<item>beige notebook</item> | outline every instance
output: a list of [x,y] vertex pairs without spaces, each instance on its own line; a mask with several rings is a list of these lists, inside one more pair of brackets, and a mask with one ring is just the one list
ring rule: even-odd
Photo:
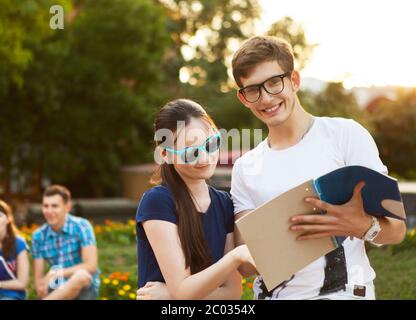
[[304,197],[317,197],[313,184],[313,180],[310,180],[286,192],[264,204],[235,222],[254,259],[258,271],[262,277],[268,290],[271,291],[284,281],[289,279],[292,275],[305,267],[309,264],[333,250],[337,247],[335,241],[330,237],[320,239],[299,241],[295,239],[302,233],[290,231],[290,217],[301,214],[320,214],[319,209],[315,208],[304,201]]

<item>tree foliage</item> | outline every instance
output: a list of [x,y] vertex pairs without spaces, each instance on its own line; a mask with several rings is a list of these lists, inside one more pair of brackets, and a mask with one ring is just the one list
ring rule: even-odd
[[[27,29],[28,34],[21,37],[19,47],[28,58],[24,63],[6,64],[11,69],[19,71],[20,81],[13,81],[12,75],[4,82],[5,94],[0,98],[1,112],[0,135],[6,143],[6,152],[2,153],[0,165],[3,169],[3,180],[22,180],[22,188],[33,183],[32,179],[46,177],[54,182],[65,183],[74,190],[74,194],[93,195],[113,194],[117,191],[120,166],[125,163],[134,163],[144,159],[142,150],[144,145],[150,145],[152,137],[150,115],[163,98],[159,65],[169,43],[162,6],[155,6],[152,0],[102,0],[98,1],[74,1],[67,6],[65,29],[41,33],[36,29]],[[31,1],[38,9],[30,14],[42,26],[49,26],[49,7],[58,1],[40,1]],[[13,19],[18,33],[24,31],[17,21],[28,22],[23,10],[17,10],[13,4],[3,7]],[[8,25],[8,21],[2,19],[2,25]]]
[[402,178],[411,179],[416,179],[416,89],[410,90],[399,90],[397,94],[397,98],[393,101],[382,103],[371,115],[371,119],[375,129],[374,134],[375,139],[379,148],[381,158],[385,162],[389,169],[390,173]]

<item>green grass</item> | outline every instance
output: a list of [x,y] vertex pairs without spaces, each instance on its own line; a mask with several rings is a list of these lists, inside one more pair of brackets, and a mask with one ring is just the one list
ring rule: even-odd
[[123,245],[112,245],[108,243],[102,243],[98,244],[99,260],[99,267],[102,274],[110,274],[116,271],[123,272],[129,272],[131,275],[131,277],[137,279],[137,259],[136,246],[135,244]]
[[[416,248],[410,248],[394,253],[391,247],[384,247],[380,248],[371,248],[368,253],[371,264],[375,270],[377,275],[375,282],[376,294],[377,299],[416,299]],[[103,277],[107,277],[111,274],[117,271],[121,273],[130,272],[128,283],[133,287],[129,293],[135,292],[137,280],[137,262],[136,245],[133,243],[123,245],[101,240],[98,247],[99,253],[99,266]],[[123,297],[118,295],[118,291],[124,283],[111,287],[111,284],[107,286],[102,283],[100,293],[100,298],[105,297],[112,299],[118,298],[122,299],[127,297],[127,295]],[[242,299],[247,300],[253,299],[253,292],[249,285],[253,279],[246,279],[246,281],[243,285],[243,290]],[[36,298],[32,287],[29,296],[30,299]],[[112,290],[115,292],[109,294]]]
[[376,272],[375,286],[377,299],[416,299],[416,248],[401,251],[395,254],[392,254],[392,248],[385,248],[371,249],[368,254],[372,265]]
[[[401,251],[394,254],[389,246],[384,248],[371,248],[368,253],[372,265],[376,272],[377,276],[375,282],[377,299],[416,299],[416,248]],[[135,244],[126,245],[124,246],[107,244],[99,246],[100,268],[103,274],[108,274],[115,271],[126,272],[130,272],[135,284],[137,280],[137,261],[136,248]],[[247,286],[250,280],[243,286],[243,292],[242,299],[247,300],[253,299],[253,290]]]

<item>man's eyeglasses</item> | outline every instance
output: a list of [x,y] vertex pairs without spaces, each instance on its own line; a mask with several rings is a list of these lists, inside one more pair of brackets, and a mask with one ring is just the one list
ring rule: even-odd
[[239,91],[243,96],[247,102],[252,103],[258,101],[261,95],[261,88],[263,88],[267,93],[272,95],[276,95],[280,93],[284,90],[284,78],[290,75],[292,71],[290,71],[283,74],[274,76],[270,78],[259,84],[251,85],[239,89]]
[[192,146],[188,147],[178,150],[171,148],[165,148],[166,151],[176,154],[180,155],[183,162],[188,164],[194,162],[198,159],[201,154],[201,151],[204,151],[208,153],[212,153],[216,151],[220,148],[221,142],[221,135],[219,132],[214,135],[208,138],[202,145],[198,146]]

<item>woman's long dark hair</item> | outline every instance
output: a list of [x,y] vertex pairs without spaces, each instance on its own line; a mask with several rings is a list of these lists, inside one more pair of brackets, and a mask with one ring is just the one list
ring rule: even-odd
[[14,218],[10,206],[4,201],[0,200],[0,212],[3,212],[8,218],[10,222],[6,228],[6,234],[2,242],[2,247],[3,255],[6,260],[13,259],[16,255],[17,251],[16,250],[16,235],[19,233],[15,225]]
[[[198,212],[189,189],[172,164],[162,163],[153,175],[151,181],[152,184],[160,184],[167,185],[174,196],[176,207],[176,214],[179,236],[185,259],[186,268],[190,268],[191,274],[194,274],[208,267],[211,263],[211,256],[205,236],[201,220],[201,216]],[[204,120],[214,128],[215,128],[214,122],[200,105],[193,101],[184,99],[179,99],[167,103],[160,111],[157,116],[154,126],[155,131],[162,129],[167,129],[174,133],[177,129],[178,120],[186,125],[194,118]],[[157,141],[157,146],[161,143]]]

